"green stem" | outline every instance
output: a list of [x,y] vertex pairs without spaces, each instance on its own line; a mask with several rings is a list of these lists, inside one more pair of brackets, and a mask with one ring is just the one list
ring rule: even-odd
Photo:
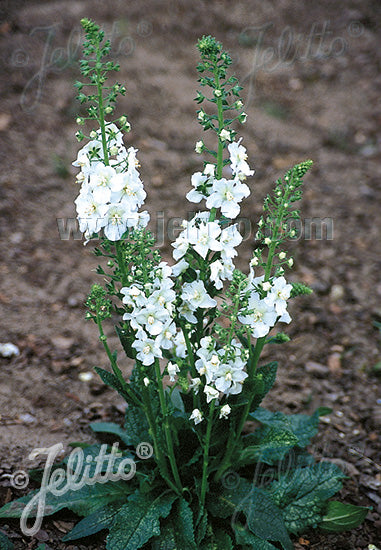
[[203,468],[201,488],[201,505],[204,506],[207,486],[208,475],[207,471],[209,462],[209,452],[211,433],[213,422],[213,418],[215,407],[215,399],[213,399],[210,408],[207,429],[206,433],[204,450],[203,459]]
[[[231,432],[227,444],[227,450],[223,460],[215,476],[216,482],[220,479],[225,470],[230,466],[231,458],[235,447],[239,440],[244,426],[251,409],[253,401],[256,395],[252,394],[244,408],[243,412],[238,425],[236,433]],[[293,182],[290,182],[286,189],[281,203],[279,209],[276,221],[273,227],[270,246],[265,269],[264,282],[268,281],[271,275],[275,253],[278,243],[279,234],[283,221],[284,213],[286,209],[284,205],[288,202],[290,194],[289,185]],[[250,366],[248,381],[252,381],[255,377],[261,353],[266,342],[266,336],[257,339],[252,360]]]
[[[223,161],[223,151],[224,147],[223,143],[220,138],[220,133],[224,126],[223,111],[222,98],[218,96],[216,101],[218,113],[218,143],[217,156],[216,179],[222,179]],[[214,69],[215,83],[215,90],[221,90],[218,72],[218,67],[216,62]],[[210,212],[209,221],[214,221],[216,217],[216,208],[213,207]]]
[[103,345],[110,362],[113,371],[115,375],[118,379],[122,386],[124,390],[134,402],[138,406],[142,405],[141,401],[137,398],[130,388],[128,384],[124,379],[123,375],[117,364],[115,359],[108,345],[106,336],[104,333],[101,320],[97,312],[96,318],[99,334],[99,338]]
[[105,118],[103,102],[103,88],[101,80],[101,71],[98,65],[101,65],[101,57],[100,46],[98,42],[97,46],[96,59],[96,71],[97,81],[96,81],[98,96],[98,104],[99,116],[98,121],[100,125],[103,151],[104,157],[104,164],[109,166],[109,160],[105,128]]
[[154,447],[154,451],[160,473],[163,478],[171,489],[180,495],[179,490],[174,484],[171,480],[169,474],[166,461],[161,451],[160,446],[158,442],[155,419],[153,413],[151,405],[151,401],[149,393],[148,388],[144,387],[142,392],[143,398],[143,409],[146,415],[147,420],[149,425],[149,430],[153,441]]
[[160,405],[163,417],[164,417],[164,430],[166,439],[168,455],[172,471],[176,485],[181,495],[183,491],[182,484],[180,478],[175,457],[174,452],[173,442],[169,424],[169,418],[164,391],[162,380],[162,376],[160,370],[160,366],[159,361],[155,358],[155,369],[156,377],[158,385]]
[[117,258],[118,265],[121,272],[121,278],[122,286],[127,286],[128,280],[127,278],[128,276],[125,263],[123,256],[123,247],[121,242],[119,241],[115,241],[115,246]]

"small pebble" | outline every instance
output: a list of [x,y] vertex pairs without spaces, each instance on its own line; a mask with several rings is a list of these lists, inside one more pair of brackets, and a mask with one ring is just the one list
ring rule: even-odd
[[81,381],[86,382],[87,382],[93,379],[93,373],[89,372],[80,372],[78,376]]

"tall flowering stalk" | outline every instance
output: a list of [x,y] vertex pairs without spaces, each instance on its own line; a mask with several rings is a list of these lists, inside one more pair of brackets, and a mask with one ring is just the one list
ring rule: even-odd
[[[80,169],[77,179],[81,189],[75,201],[80,228],[87,242],[95,236],[100,240],[95,255],[107,258],[107,267],[97,267],[106,285],[94,285],[87,301],[87,318],[96,322],[112,371],[94,367],[102,380],[123,396],[127,403],[125,432],[118,426],[106,427],[125,442],[128,451],[140,442],[152,443],[153,457],[140,461],[136,477],[116,493],[105,490],[98,507],[91,500],[90,512],[79,510],[87,516],[65,539],[69,540],[109,528],[108,549],[132,550],[136,548],[227,549],[235,548],[276,549],[269,541],[276,541],[285,549],[293,549],[289,535],[320,524],[327,530],[340,529],[336,516],[350,518],[345,525],[355,526],[364,516],[364,509],[343,509],[338,502],[329,508],[327,501],[341,486],[342,472],[333,464],[316,465],[302,449],[316,432],[321,408],[313,416],[272,413],[258,407],[276,379],[277,363],[259,364],[263,346],[290,340],[283,332],[270,334],[275,325],[292,321],[287,309],[289,298],[311,292],[304,284],[289,284],[284,276],[285,267],[292,267],[292,258],[281,248],[285,240],[296,235],[289,222],[300,216],[294,205],[301,197],[302,179],[313,161],[301,162],[277,181],[274,192],[266,197],[256,236],[258,243],[245,274],[233,265],[242,238],[236,222],[243,200],[251,194],[248,180],[254,173],[235,127],[246,120],[237,79],[227,74],[232,60],[213,37],[205,36],[197,42],[201,60],[197,68],[201,90],[197,92],[198,120],[210,138],[196,142],[195,150],[203,156],[202,168],[192,175],[187,200],[202,207],[189,221],[183,220],[182,229],[174,243],[172,265],[162,260],[147,226],[150,216],[142,209],[146,195],[138,170],[137,149],[124,146],[123,132],[131,130],[126,115],[112,119],[117,96],[127,92],[119,82],[108,86],[108,73],[119,68],[107,58],[111,46],[98,26],[86,19],[81,22],[86,34],[81,71],[87,82],[76,82],[84,114],[76,120],[81,127],[96,123],[87,136],[82,129],[76,134],[79,141],[87,140],[73,164]],[[113,314],[119,319],[115,328],[126,356],[133,362],[133,373],[128,380],[119,364],[117,351],[111,351],[103,325]],[[247,419],[259,421],[260,427],[246,437],[241,434]],[[285,469],[282,463],[286,458],[290,467]]]

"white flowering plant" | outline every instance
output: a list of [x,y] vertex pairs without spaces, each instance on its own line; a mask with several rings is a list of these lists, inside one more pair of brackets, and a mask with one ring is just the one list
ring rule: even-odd
[[[107,422],[91,425],[96,432],[107,432],[120,438],[125,447],[119,458],[131,455],[140,443],[152,445],[152,457],[136,456],[137,470],[132,481],[95,485],[50,498],[49,514],[65,506],[85,517],[64,540],[72,540],[108,529],[107,548],[111,550],[160,549],[293,549],[291,537],[314,527],[333,532],[359,525],[368,509],[329,500],[341,487],[345,474],[332,462],[317,463],[304,449],[316,433],[320,416],[330,411],[322,408],[312,415],[273,413],[259,406],[276,379],[277,363],[261,364],[261,352],[265,346],[287,342],[289,337],[273,328],[280,323],[289,323],[288,300],[312,291],[302,283],[288,283],[284,275],[293,260],[282,248],[284,241],[295,236],[291,221],[300,217],[294,203],[302,197],[302,179],[313,161],[298,163],[276,182],[275,191],[265,198],[263,214],[258,223],[257,244],[246,274],[233,265],[242,239],[236,220],[243,200],[249,196],[248,178],[255,174],[249,165],[246,150],[234,127],[246,120],[237,79],[228,74],[231,58],[214,38],[206,35],[197,42],[201,60],[197,68],[202,91],[197,92],[198,121],[211,138],[196,142],[196,152],[206,156],[199,171],[193,174],[187,200],[205,207],[182,225],[182,230],[173,244],[173,262],[166,263],[155,246],[155,239],[147,229],[149,214],[142,209],[146,195],[138,170],[137,149],[124,146],[123,133],[131,129],[126,115],[112,120],[117,96],[127,91],[119,82],[108,86],[108,72],[119,69],[108,57],[110,45],[95,22],[81,21],[86,34],[81,72],[88,81],[75,83],[86,114],[76,120],[81,127],[95,121],[98,126],[87,135],[81,130],[76,134],[79,141],[87,140],[75,160],[81,192],[75,201],[80,228],[87,241],[97,237],[96,255],[106,259],[106,265],[97,268],[105,283],[94,285],[87,301],[87,317],[96,323],[112,370],[94,367],[101,379],[123,397],[127,404],[124,428]],[[128,378],[116,352],[110,349],[103,323],[116,318],[116,331],[125,354],[134,369]],[[250,433],[243,432],[247,420],[256,421],[257,427]],[[85,448],[88,458],[98,453],[97,445]]]

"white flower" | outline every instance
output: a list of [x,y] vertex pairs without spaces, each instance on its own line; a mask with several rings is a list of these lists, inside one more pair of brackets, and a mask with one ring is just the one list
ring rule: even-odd
[[237,228],[237,224],[233,224],[222,230],[220,238],[220,242],[222,246],[221,257],[224,259],[230,259],[236,256],[237,252],[235,249],[235,247],[242,243],[243,237],[239,232]]
[[215,174],[215,165],[210,163],[208,164],[206,164],[204,169],[203,172],[204,174],[208,176],[212,176],[212,178]]
[[18,347],[11,343],[9,342],[4,344],[0,344],[0,355],[3,357],[19,356],[20,352]]
[[267,335],[270,330],[275,324],[277,318],[277,314],[274,308],[267,305],[264,299],[261,299],[258,293],[253,292],[248,301],[248,309],[254,311],[247,315],[240,315],[238,318],[242,324],[249,325],[252,330],[252,333],[255,338],[259,338]]
[[189,247],[189,241],[185,234],[185,232],[180,233],[180,234],[172,245],[174,247],[173,256],[176,261],[180,260],[186,253]]
[[239,368],[235,368],[235,364],[222,364],[216,373],[215,386],[218,390],[226,394],[226,395],[240,393],[242,386],[243,381],[248,377],[248,374]]
[[196,324],[197,322],[197,318],[194,314],[194,309],[187,303],[185,302],[179,306],[178,309],[178,313],[183,317],[190,323],[192,324]]
[[276,312],[279,316],[283,316],[286,312],[287,306],[287,300],[290,296],[292,288],[292,285],[287,283],[286,279],[282,276],[273,280],[271,291],[265,298],[265,303],[271,307],[275,307]]
[[201,386],[201,379],[197,377],[198,378],[191,378],[191,382],[189,386],[190,389],[194,389],[194,392],[197,396],[199,389],[200,384]]
[[80,193],[75,201],[79,224],[80,231],[85,233],[86,237],[90,238],[92,234],[99,232],[106,223],[106,219],[107,207],[102,200],[96,200],[94,196],[90,191],[86,193]]
[[177,364],[172,364],[174,363],[169,362],[167,366],[168,375],[169,375],[171,383],[175,381],[175,376],[180,370]]
[[212,387],[213,386],[206,385],[204,388],[204,392],[206,395],[207,403],[214,399],[218,399],[219,395],[219,391]]
[[247,159],[246,148],[240,145],[242,138],[237,142],[233,142],[228,145],[228,150],[230,155],[230,159],[232,171],[234,175],[252,176],[254,174],[254,170],[251,170],[246,160]]
[[163,349],[173,349],[173,341],[176,334],[176,326],[170,319],[163,328],[161,333],[156,337],[156,343]]
[[189,419],[192,420],[194,420],[195,425],[199,424],[203,419],[202,412],[198,409],[194,409]]
[[129,205],[125,198],[120,203],[112,203],[108,206],[104,230],[105,235],[109,240],[114,241],[120,240],[123,234],[124,234],[128,227],[133,227],[137,225],[138,216],[136,212],[132,212],[129,208]]
[[194,249],[201,257],[205,259],[209,251],[209,250],[218,251],[222,250],[222,245],[217,239],[221,233],[221,229],[217,222],[208,222],[206,223],[201,223],[199,227],[193,226],[187,228],[188,240],[192,244]]
[[189,305],[190,309],[194,311],[198,308],[211,308],[216,306],[217,304],[216,300],[212,299],[207,293],[203,281],[195,281],[191,283],[184,283],[183,287],[183,291],[181,297],[184,302]]
[[172,272],[175,277],[177,277],[186,270],[189,266],[188,262],[186,262],[186,260],[182,258],[179,262],[172,266]]
[[232,280],[234,268],[234,265],[230,259],[226,259],[222,260],[217,260],[210,264],[211,273],[210,278],[214,283],[214,286],[219,290],[223,288],[223,280]]
[[207,197],[197,189],[207,181],[208,177],[200,172],[197,172],[192,175],[191,179],[191,183],[193,187],[191,191],[187,193],[186,197],[190,202],[199,203],[203,199]]
[[231,407],[227,404],[221,408],[219,418],[222,419],[222,418],[227,419],[227,418],[231,411]]
[[175,352],[177,357],[181,358],[185,358],[187,354],[187,351],[186,342],[182,331],[181,331],[177,333],[178,334],[174,337],[173,341],[175,348]]
[[111,191],[116,188],[115,181],[117,175],[115,170],[110,166],[106,166],[101,163],[98,163],[94,171],[90,176],[89,187],[92,191],[95,199],[101,201],[102,199],[105,203],[110,201],[111,195]]
[[128,201],[131,210],[135,210],[143,204],[146,197],[146,193],[142,183],[138,177],[131,176],[128,172],[116,174],[112,182],[112,188],[113,192],[111,196],[111,201],[116,202],[124,198]]
[[221,130],[220,134],[219,134],[221,141],[231,141],[231,135],[230,131],[229,131],[225,129]]
[[149,378],[145,377],[143,380],[144,385],[147,387],[150,383],[150,382]]
[[216,371],[218,370],[220,363],[220,358],[216,353],[214,349],[210,350],[204,348],[200,348],[197,352],[197,356],[200,358],[195,362],[195,367],[200,375],[205,375],[207,384],[210,384],[214,380]]
[[236,218],[240,212],[240,208],[238,204],[244,198],[249,196],[250,191],[247,185],[235,180],[227,180],[223,178],[213,182],[212,192],[207,199],[206,204],[207,208],[220,208],[223,215],[231,219]]
[[202,140],[201,140],[199,141],[197,141],[195,147],[195,151],[200,154],[200,152],[201,154],[204,146],[204,144]]
[[143,307],[147,301],[147,299],[143,291],[136,286],[135,284],[130,287],[121,287],[121,293],[125,295],[122,300],[124,304],[129,306],[134,307],[135,305],[139,307]]
[[137,313],[135,313],[134,318],[137,323],[144,326],[146,331],[152,336],[156,336],[162,332],[165,323],[168,319],[169,315],[167,310],[162,307],[157,307],[155,304],[147,303],[146,307],[141,310]]
[[162,358],[162,353],[160,349],[156,344],[154,340],[150,339],[145,340],[135,340],[131,347],[135,348],[138,352],[137,355],[137,359],[142,362],[143,365],[148,366],[154,363],[155,358]]

